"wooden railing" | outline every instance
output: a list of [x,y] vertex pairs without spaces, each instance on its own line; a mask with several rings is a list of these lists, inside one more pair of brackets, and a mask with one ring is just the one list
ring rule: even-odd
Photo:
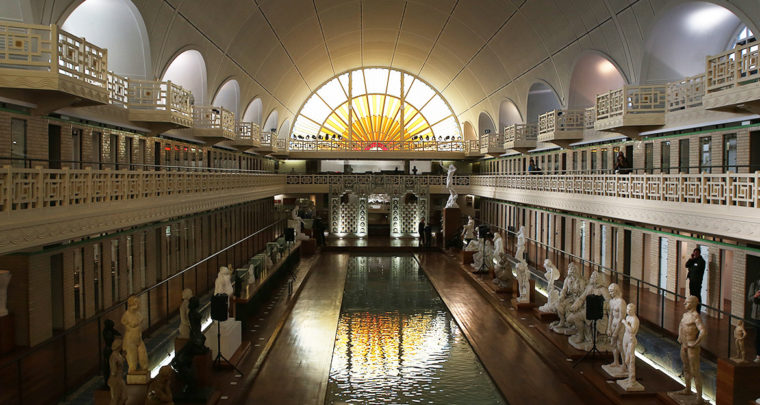
[[107,80],[108,100],[109,104],[125,108],[127,108],[128,100],[128,79],[108,70]]
[[702,99],[705,94],[705,74],[701,74],[685,78],[679,81],[671,82],[667,84],[667,102],[668,106],[667,110],[670,112],[701,106],[702,104]]
[[537,140],[537,126],[534,124],[513,124],[504,128],[504,147],[509,149],[517,142],[528,142]]
[[201,193],[215,193],[236,189],[242,189],[284,184],[282,176],[257,173],[229,173],[209,171],[191,171],[96,170],[46,169],[39,168],[31,169],[6,167],[0,169],[0,212],[21,211],[51,207],[83,205]]
[[4,21],[0,21],[0,68],[10,68],[54,72],[71,78],[106,90],[108,78],[107,65],[107,50],[96,46],[59,28],[55,25],[39,25]]
[[169,81],[161,81],[130,79],[128,87],[128,108],[138,110],[148,110],[165,111],[177,114],[184,118],[193,119],[193,108],[190,101],[192,97],[191,92]]
[[541,140],[542,135],[549,134],[559,131],[581,131],[585,128],[584,123],[585,110],[553,110],[539,116],[538,121],[538,140]]
[[223,107],[211,106],[195,106],[192,108],[193,112],[193,126],[202,129],[221,129],[230,134],[230,137],[234,137],[235,129],[235,118],[233,113]]
[[629,85],[625,85],[622,89],[618,89],[597,95],[596,100],[596,119],[597,121],[627,114],[636,114],[665,113],[666,107],[666,85],[643,85],[639,86]]
[[720,54],[707,57],[705,78],[706,76],[706,92],[710,93],[739,86],[750,83],[756,82],[760,77],[760,44],[757,42],[752,42],[734,48]]

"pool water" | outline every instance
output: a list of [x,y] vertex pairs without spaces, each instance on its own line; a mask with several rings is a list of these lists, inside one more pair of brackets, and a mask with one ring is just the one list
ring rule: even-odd
[[325,404],[507,404],[502,397],[434,288],[412,257],[379,256],[375,257],[352,257],[349,261],[345,289],[336,337]]

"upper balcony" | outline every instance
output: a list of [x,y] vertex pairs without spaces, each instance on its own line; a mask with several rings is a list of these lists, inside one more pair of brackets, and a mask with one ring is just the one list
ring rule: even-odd
[[583,139],[583,134],[585,127],[584,122],[585,110],[554,110],[539,116],[538,123],[538,135],[537,140],[540,142],[550,142],[562,147],[566,147],[571,143],[576,142]]
[[191,92],[169,81],[158,81],[129,79],[127,89],[128,99],[127,104],[129,120],[137,123],[148,128],[154,133],[158,133],[177,128],[187,128],[193,126],[193,109],[190,101],[192,97]]
[[255,147],[256,145],[254,141],[254,134],[260,132],[258,124],[247,122],[241,122],[236,123],[236,137],[231,143],[232,146],[241,151],[245,151]]
[[258,138],[258,142],[254,141],[255,147],[257,152],[264,154],[268,154],[273,151],[273,147],[272,142],[276,137],[276,133],[268,131],[261,131]]
[[727,111],[745,110],[760,115],[760,44],[756,42],[751,42],[717,55],[708,57],[706,63],[705,83],[706,93],[701,101],[706,109],[711,109]]
[[234,114],[222,107],[210,106],[193,106],[193,126],[183,131],[190,131],[190,134],[210,144],[213,144],[225,141],[236,141],[236,123]]
[[289,155],[288,144],[288,140],[284,139],[276,138],[274,141],[272,151],[272,155],[278,157],[286,157]]
[[613,90],[596,96],[596,118],[594,126],[595,130],[617,132],[635,139],[639,137],[639,133],[665,124],[666,98],[666,85],[644,85],[638,86],[626,85],[621,89]]
[[464,141],[465,157],[481,157],[484,155],[481,151],[480,140],[476,139],[473,139],[468,141]]
[[[292,158],[343,158],[347,157],[358,158],[376,157],[378,153],[383,155],[383,158],[398,159],[430,158],[444,158],[459,159],[463,158],[464,146],[463,142],[459,140],[437,140],[432,138],[409,140],[348,140],[342,137],[322,137],[314,136],[310,137],[300,135],[292,137],[288,140],[281,140],[275,141],[272,150],[276,154],[281,155],[285,153]],[[479,146],[478,141],[474,139],[474,146],[479,154]],[[278,142],[286,141],[286,144],[278,145]]]
[[4,21],[0,21],[0,95],[36,104],[35,113],[44,114],[68,106],[79,106],[100,105],[109,103],[107,61],[107,50],[96,46],[59,28],[55,25],[38,25]]
[[490,133],[481,135],[480,140],[480,153],[483,154],[493,156],[498,156],[504,154],[505,152],[503,135],[498,133]]
[[523,153],[536,148],[537,142],[537,126],[534,124],[514,124],[504,128],[504,149],[507,150],[511,149]]

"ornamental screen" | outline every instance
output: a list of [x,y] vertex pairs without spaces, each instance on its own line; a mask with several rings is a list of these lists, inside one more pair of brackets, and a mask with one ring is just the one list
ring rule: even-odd
[[329,81],[316,90],[302,106],[290,135],[290,150],[401,150],[462,151],[462,144],[459,124],[449,105],[439,93],[419,78],[404,72],[383,68],[364,68],[341,74]]

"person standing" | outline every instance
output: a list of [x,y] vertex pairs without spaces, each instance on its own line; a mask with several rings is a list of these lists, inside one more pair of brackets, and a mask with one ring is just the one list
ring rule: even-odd
[[425,242],[424,240],[425,246],[426,247],[430,247],[432,244],[432,229],[431,225],[427,224],[426,224],[424,228]]
[[419,246],[424,246],[425,244],[425,221],[423,217],[418,224]]
[[614,169],[616,173],[621,174],[629,174],[631,171],[631,167],[627,159],[622,151],[619,151],[616,160]]
[[705,261],[701,256],[699,248],[695,248],[686,264],[686,268],[688,269],[687,277],[689,281],[689,289],[690,295],[697,297],[699,303],[696,309],[699,313],[701,309],[701,294],[703,278],[706,265]]

